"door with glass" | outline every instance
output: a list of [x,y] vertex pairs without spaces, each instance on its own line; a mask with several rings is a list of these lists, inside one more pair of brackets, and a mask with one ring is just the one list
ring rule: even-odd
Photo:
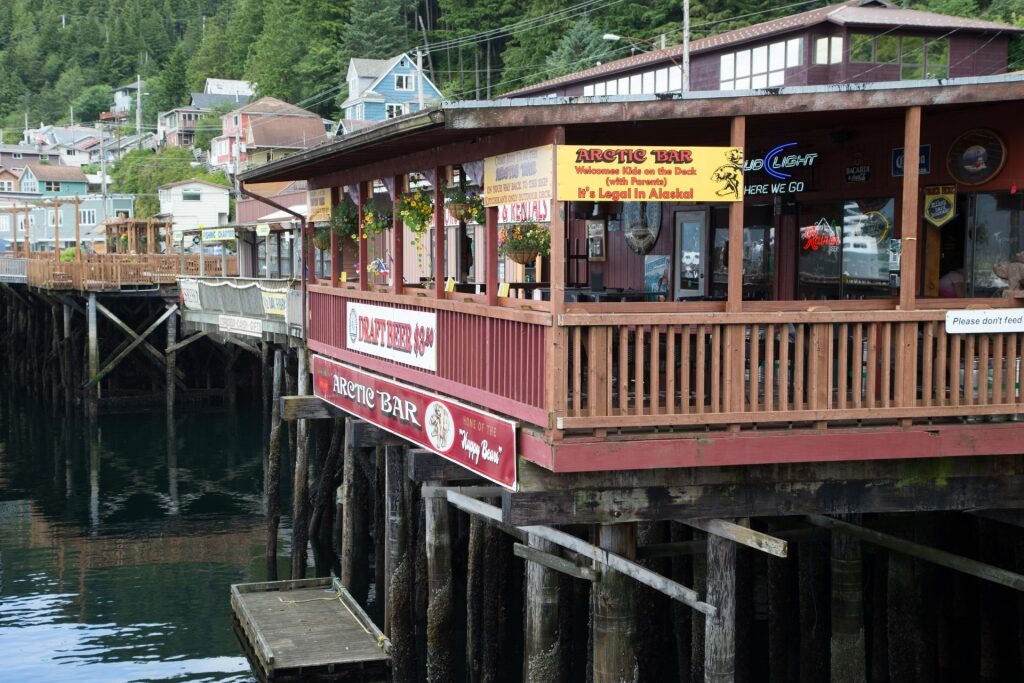
[[675,265],[674,296],[676,300],[702,297],[706,295],[706,287],[705,274],[706,270],[707,228],[707,211],[704,208],[674,212],[675,238]]

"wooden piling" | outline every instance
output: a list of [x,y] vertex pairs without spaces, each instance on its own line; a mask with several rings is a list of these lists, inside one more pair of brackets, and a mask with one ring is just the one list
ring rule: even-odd
[[[538,563],[526,561],[524,665],[524,680],[540,683],[556,683],[564,679],[564,664],[560,647],[559,577],[557,572]],[[530,547],[546,553],[557,554],[557,545],[530,534],[527,541]]]
[[74,382],[72,368],[72,340],[73,312],[71,306],[67,304],[63,304],[63,335],[61,352],[63,365],[62,371],[64,386],[64,398],[66,410],[70,411],[74,403]]
[[427,647],[427,680],[433,683],[444,683],[454,679],[453,642],[453,582],[449,514],[449,506],[445,497],[425,497],[425,540],[427,559],[427,584],[428,600],[426,633]]
[[385,450],[385,500],[387,523],[386,550],[387,556],[387,593],[385,631],[390,637],[392,645],[392,682],[397,683],[412,682],[416,680],[416,660],[415,633],[412,609],[412,557],[409,543],[410,533],[409,526],[410,518],[406,495],[406,446],[386,445]]
[[[87,326],[88,334],[87,338],[88,354],[88,378],[91,383],[98,373],[99,357],[97,326],[97,306],[96,295],[93,291],[88,294],[87,313]],[[97,401],[100,387],[96,384],[88,389],[88,416],[92,422],[98,417],[98,405]]]
[[280,521],[280,508],[278,490],[281,453],[281,423],[279,413],[280,397],[284,364],[283,352],[279,347],[274,349],[273,396],[271,418],[271,432],[265,480],[265,505],[267,520],[266,559],[267,581],[277,580],[277,534]]
[[267,342],[260,343],[260,364],[263,413],[265,417],[269,416],[272,397],[272,371],[270,365],[270,349],[272,345]]
[[470,517],[467,548],[466,597],[466,670],[468,683],[476,683],[481,680],[482,666],[482,602],[483,594],[484,536],[487,524],[476,515]]
[[167,319],[166,326],[166,339],[167,343],[165,356],[166,372],[166,410],[168,419],[173,418],[174,412],[174,406],[176,398],[176,352],[174,349],[177,337],[177,315],[172,315]]
[[705,681],[709,683],[730,683],[735,680],[736,661],[736,577],[737,547],[734,542],[714,534],[707,534],[707,601],[717,609],[717,615],[705,618]]
[[[308,528],[307,515],[309,507],[308,494],[309,453],[308,420],[300,419],[297,423],[293,482],[292,539],[291,576],[293,580],[305,578],[305,570],[307,562]],[[298,395],[306,395],[309,390],[308,357],[305,347],[298,347],[297,352],[297,373]]]
[[794,598],[798,593],[797,570],[797,558],[791,555],[785,559],[771,556],[766,557],[766,575],[768,606],[768,680],[772,683],[786,683],[799,679],[799,641],[800,635],[797,627],[799,623],[797,602]]
[[[591,590],[591,604],[593,644],[593,683],[611,683],[634,682],[638,680],[638,673],[634,639],[636,626],[635,599],[635,584],[631,578],[606,566],[601,571],[600,581],[594,583]],[[636,540],[636,526],[632,523],[627,524],[601,525],[597,527],[598,545],[603,549],[631,559],[635,558]]]
[[366,604],[369,582],[368,567],[369,513],[369,492],[368,481],[363,468],[357,462],[357,456],[366,461],[369,457],[363,448],[357,451],[354,438],[354,420],[350,418],[345,421],[343,477],[342,494],[342,530],[340,568],[341,581],[358,602]]
[[[676,658],[675,668],[677,680],[686,680],[690,678],[691,662],[691,640],[693,612],[691,608],[676,601],[672,601],[672,618],[675,626],[674,631]],[[688,586],[693,586],[693,557],[678,555],[671,558],[671,578],[678,583]],[[691,540],[692,535],[691,528],[678,522],[670,522],[670,543],[680,543]]]
[[829,676],[828,659],[822,654],[829,651],[829,614],[830,596],[827,582],[829,554],[828,545],[823,540],[812,539],[799,543],[798,560],[800,651],[800,681],[827,681]]
[[[831,681],[838,683],[859,683],[866,680],[864,613],[863,607],[862,560],[860,541],[844,534],[833,532],[831,536]],[[860,519],[847,519],[852,523],[858,523]]]

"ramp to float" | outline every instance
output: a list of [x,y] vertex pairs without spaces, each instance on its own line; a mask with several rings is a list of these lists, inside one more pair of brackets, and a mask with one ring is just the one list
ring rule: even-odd
[[254,674],[262,681],[390,681],[390,643],[351,596],[334,578],[319,578],[289,581],[237,584],[231,586],[231,602],[236,622],[236,633],[245,650]]

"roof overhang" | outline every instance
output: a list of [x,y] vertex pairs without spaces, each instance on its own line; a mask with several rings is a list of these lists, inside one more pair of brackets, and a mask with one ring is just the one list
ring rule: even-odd
[[1024,73],[973,78],[777,88],[742,92],[705,91],[656,95],[602,97],[561,97],[449,103],[353,132],[334,142],[277,160],[239,175],[243,183],[307,179],[435,149],[458,142],[470,142],[486,135],[518,129],[562,126],[566,127],[607,124],[633,124],[644,121],[711,119],[888,109],[1024,100]]

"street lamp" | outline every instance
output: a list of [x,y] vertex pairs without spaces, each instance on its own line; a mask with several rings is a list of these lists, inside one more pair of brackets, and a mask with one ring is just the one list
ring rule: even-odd
[[[689,78],[688,31],[684,31],[684,36],[682,47],[683,61],[681,65],[671,54],[665,54],[674,66],[680,69],[680,92],[689,92]],[[661,46],[657,45],[654,41],[647,39],[630,36],[622,36],[612,33],[606,33],[602,35],[603,40],[613,42],[623,40],[630,44],[632,51],[638,49],[636,43],[641,43],[645,45],[651,50],[662,50],[666,49],[664,33],[661,37]]]

